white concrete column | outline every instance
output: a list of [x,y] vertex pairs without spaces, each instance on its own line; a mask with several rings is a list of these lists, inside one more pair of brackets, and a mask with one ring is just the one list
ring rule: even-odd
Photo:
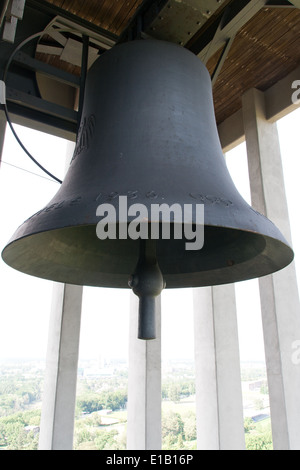
[[[294,348],[300,339],[300,307],[297,282],[294,263],[279,272],[259,279],[266,361],[270,400],[273,440],[274,450],[300,450],[300,402],[299,398],[300,386],[300,364],[293,360]],[[271,123],[266,120],[264,94],[257,90],[251,89],[243,96],[243,115],[248,157],[248,161],[252,202],[253,207],[265,215],[276,224],[290,244],[291,237],[287,203],[285,192],[279,141],[276,123]]]
[[39,450],[72,450],[73,444],[73,438],[75,407],[77,376],[79,343],[82,296],[82,287],[54,283],[53,298],[50,322],[46,369],[40,429]]
[[238,339],[238,334],[234,284],[228,285],[194,289],[194,319],[195,353],[196,393],[197,439],[197,450],[244,450],[245,446],[241,381]]
[[130,300],[130,322],[129,345],[129,370],[128,397],[127,450],[157,450],[161,449],[161,297],[156,298],[157,307],[156,322],[156,339],[145,341],[137,338],[138,330],[138,297],[132,293]]

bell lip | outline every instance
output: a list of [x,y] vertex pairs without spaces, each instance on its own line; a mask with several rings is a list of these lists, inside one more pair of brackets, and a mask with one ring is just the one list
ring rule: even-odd
[[[185,273],[171,274],[163,271],[164,278],[166,281],[166,288],[170,289],[179,288],[193,288],[234,283],[262,277],[272,274],[281,270],[291,264],[294,258],[294,253],[292,248],[286,241],[279,230],[278,231],[282,238],[276,238],[253,231],[244,229],[238,229],[234,227],[227,227],[212,225],[205,225],[214,229],[221,228],[230,231],[238,231],[258,236],[265,240],[266,248],[254,258],[243,262],[230,267],[220,268],[219,280],[210,281],[214,275],[214,270]],[[68,229],[72,227],[66,227],[59,229],[52,229],[34,233],[16,238],[12,237],[11,239],[3,249],[1,255],[4,262],[9,266],[25,274],[51,281],[78,285],[111,288],[128,288],[128,279],[131,273],[127,275],[109,272],[101,272],[101,282],[76,282],[70,278],[68,279],[57,276],[53,277],[38,275],[33,272],[34,268],[30,270],[21,269],[19,263],[11,262],[9,254],[10,248],[15,244],[20,242],[24,239],[47,232]],[[257,269],[255,275],[249,273],[253,271],[243,270],[246,274],[237,276],[240,267],[244,264],[249,264],[253,269],[253,263],[263,263],[268,259],[275,263],[273,268]],[[275,247],[280,248],[281,253],[275,261],[270,255],[269,251],[271,247]],[[75,226],[82,228],[95,226],[95,224],[86,224]],[[207,281],[203,280],[207,272]],[[197,281],[201,278],[201,282]]]
[[[26,238],[43,233],[48,232],[54,232],[60,230],[80,228],[87,227],[95,227],[96,230],[97,223],[93,222],[89,223],[81,223],[74,225],[70,224],[65,226],[54,228],[47,228],[43,230],[36,230],[30,233],[26,233],[26,226],[27,220],[16,229],[16,230],[3,249],[2,248],[1,256],[8,247],[13,243]],[[260,216],[264,217],[267,222],[272,227],[274,235],[265,232],[261,232],[256,230],[245,227],[244,228],[231,226],[232,225],[225,225],[209,223],[204,223],[204,227],[220,229],[242,231],[242,232],[255,234],[263,237],[267,237],[274,240],[278,240],[289,248],[293,252],[292,248],[281,232],[274,224],[271,220],[259,213]],[[152,221],[148,220],[149,224],[152,222],[161,224],[161,221]],[[194,223],[191,225],[198,226],[203,226],[203,224]],[[170,225],[175,225],[177,222],[171,222]],[[18,233],[24,231],[25,233],[18,235]],[[119,225],[119,221],[117,219],[117,225]],[[136,218],[132,217],[133,221]],[[132,222],[130,219],[128,223]]]

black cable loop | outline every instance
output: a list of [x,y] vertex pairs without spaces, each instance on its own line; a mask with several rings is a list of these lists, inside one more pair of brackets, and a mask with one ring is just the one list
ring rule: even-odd
[[[55,176],[42,166],[31,154],[26,148],[21,141],[16,132],[10,119],[6,103],[6,99],[4,99],[3,107],[7,121],[12,132],[17,141],[23,150],[32,161],[44,172],[49,176],[62,185],[62,181]],[[47,27],[46,29],[29,37],[20,43],[13,52],[9,58],[3,73],[3,81],[5,85],[7,76],[8,70],[15,54],[25,45],[32,40],[37,38],[47,33]],[[67,31],[72,31],[68,29]]]

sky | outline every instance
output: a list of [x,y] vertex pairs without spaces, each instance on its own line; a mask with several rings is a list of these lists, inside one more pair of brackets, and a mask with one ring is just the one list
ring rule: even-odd
[[[7,266],[1,259],[0,264],[1,293],[0,298],[0,360],[5,361],[11,358],[45,358],[47,346],[53,283],[23,274]],[[27,157],[7,127],[5,142],[0,170],[0,252],[4,247],[18,226],[27,218],[47,204],[59,188],[59,184],[49,178]],[[129,290],[119,290],[84,287],[79,359],[122,358],[127,360],[128,352],[129,324]],[[193,296],[191,288],[179,290],[165,290],[162,295],[162,359],[166,361],[173,359],[193,359],[194,351],[193,322]],[[278,125],[287,196],[289,207],[296,267],[298,278],[300,274],[300,262],[297,256],[300,251],[300,228],[297,204],[299,197],[300,151],[299,142],[300,108],[277,123]],[[262,334],[258,285],[257,279],[235,284],[241,361],[264,361],[264,352]],[[58,178],[63,179],[66,157],[71,151],[73,144],[55,137],[15,125],[16,130],[23,143],[37,160]],[[244,198],[250,201],[250,197],[245,143],[241,145],[226,155],[229,169],[234,181]]]

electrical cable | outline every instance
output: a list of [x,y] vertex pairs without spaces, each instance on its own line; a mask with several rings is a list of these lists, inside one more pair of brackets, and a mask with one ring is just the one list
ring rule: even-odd
[[51,181],[52,183],[56,183],[51,177],[51,179],[47,177],[31,171],[13,164],[5,161],[1,160],[0,164],[2,165],[3,164],[8,165],[12,167],[30,174],[40,178],[45,179],[48,181]]
[[23,144],[19,138],[12,124],[8,114],[7,107],[8,106],[4,105],[4,110],[6,117],[7,121],[12,132],[17,141],[23,150],[32,161],[44,172],[53,179],[62,185],[62,181],[55,176],[51,173],[38,162],[30,153]]
[[[52,174],[37,161],[26,148],[21,141],[16,132],[10,119],[5,98],[4,100],[3,107],[7,121],[12,132],[17,141],[23,150],[32,161],[44,172],[49,176],[62,185],[62,181]],[[25,45],[30,41],[39,37],[45,34],[46,30],[35,34],[29,37],[20,43],[13,52],[9,58],[3,73],[3,81],[5,85],[8,70],[10,65],[12,61],[15,54]]]

